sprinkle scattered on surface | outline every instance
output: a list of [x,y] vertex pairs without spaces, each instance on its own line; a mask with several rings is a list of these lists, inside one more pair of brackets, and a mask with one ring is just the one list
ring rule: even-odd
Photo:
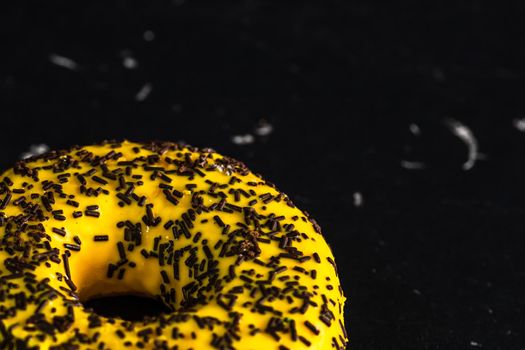
[[132,70],[137,68],[138,66],[138,62],[132,57],[125,57],[122,63],[125,68]]
[[154,40],[155,38],[155,34],[154,32],[150,30],[146,30],[143,34],[143,39],[148,42],[150,42]]
[[421,162],[413,161],[402,160],[400,163],[403,168],[410,170],[418,170],[423,169],[425,168],[425,164]]
[[357,192],[353,193],[353,205],[356,207],[360,207],[363,205],[364,201],[364,199],[361,193],[360,192]]
[[50,54],[49,57],[50,62],[58,66],[71,70],[76,70],[78,69],[78,65],[74,60],[70,59],[70,58],[55,54]]
[[522,132],[525,132],[525,118],[520,118],[522,119],[514,119],[513,122],[513,126],[518,130]]
[[466,171],[472,169],[475,163],[478,158],[478,143],[475,137],[472,132],[467,126],[456,120],[450,119],[444,123],[449,127],[453,134],[466,144],[468,148],[468,156],[467,160],[463,163],[462,168]]
[[415,123],[411,123],[409,126],[409,128],[410,132],[414,135],[419,136],[421,133],[420,127],[416,124]]
[[233,136],[231,140],[234,144],[241,145],[245,145],[254,143],[255,139],[253,135],[249,134],[244,134],[246,135],[237,135]]
[[267,121],[263,119],[262,120],[261,119],[256,127],[255,126],[254,133],[258,136],[265,136],[270,135],[273,131],[273,125],[272,125]]
[[135,99],[140,102],[145,100],[149,96],[151,92],[153,87],[152,86],[150,83],[146,83],[148,84],[143,85],[141,89],[139,90],[135,96]]
[[45,144],[34,144],[36,145],[31,145],[29,151],[22,153],[20,156],[21,159],[26,159],[30,157],[40,155],[49,151],[49,146]]
[[128,69],[133,70],[138,68],[138,62],[134,56],[133,55],[131,51],[126,49],[120,52],[120,56],[122,60],[122,64],[124,68]]

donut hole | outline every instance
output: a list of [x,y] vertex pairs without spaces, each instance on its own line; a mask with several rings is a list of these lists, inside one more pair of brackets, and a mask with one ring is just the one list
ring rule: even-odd
[[91,309],[100,316],[111,318],[120,318],[127,321],[140,321],[147,317],[154,317],[164,313],[168,313],[172,312],[165,304],[158,300],[144,296],[134,295],[113,295],[109,296],[102,296],[91,298],[83,303],[85,307]]

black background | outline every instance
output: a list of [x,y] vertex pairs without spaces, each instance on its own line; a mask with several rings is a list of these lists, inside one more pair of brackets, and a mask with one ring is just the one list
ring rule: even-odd
[[[517,129],[514,121],[525,117],[524,99],[525,61],[523,2],[496,2],[490,7],[481,1],[432,2],[414,1],[381,3],[366,1],[171,1],[134,1],[74,2],[15,2],[0,11],[0,166],[5,169],[33,144],[46,143],[53,148],[94,142],[110,138],[183,140],[196,146],[209,146],[241,160],[273,182],[319,221],[335,253],[348,299],[347,315],[351,349],[525,349],[525,271],[523,222],[525,211],[525,134]],[[467,125],[477,139],[482,156],[469,171],[461,168],[467,157],[467,147],[450,129],[450,119]],[[251,133],[262,118],[273,126],[273,133],[248,145],[233,144],[231,136]],[[66,56],[78,64],[74,71],[51,63],[50,55]],[[426,169],[412,170],[401,167],[401,160],[422,161]],[[126,69],[122,63],[126,51],[138,61],[137,69]],[[145,100],[137,102],[136,95],[146,83],[153,88]],[[360,192],[365,200],[360,208],[354,205],[353,193]],[[413,122],[422,130],[419,136],[408,131]],[[153,40],[144,40],[146,30],[154,34]]]

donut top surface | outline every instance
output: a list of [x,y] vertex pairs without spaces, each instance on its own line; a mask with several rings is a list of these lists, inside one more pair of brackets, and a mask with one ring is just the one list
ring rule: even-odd
[[[343,349],[347,341],[343,316],[344,298],[333,256],[316,222],[298,208],[272,184],[253,173],[242,163],[213,151],[167,142],[140,143],[107,141],[101,144],[51,152],[19,162],[0,176],[0,347],[70,349],[120,349],[124,348],[173,349]],[[135,322],[103,317],[84,307],[82,302],[99,296],[124,294],[142,295],[160,300],[173,312]]]

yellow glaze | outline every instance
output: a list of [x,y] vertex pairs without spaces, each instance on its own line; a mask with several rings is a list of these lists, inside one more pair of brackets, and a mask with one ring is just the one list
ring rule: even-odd
[[[202,150],[172,143],[139,143],[112,142],[55,152],[20,162],[0,176],[0,348],[79,349],[254,349],[274,350],[294,349],[343,349],[347,343],[343,315],[344,300],[332,253],[317,225],[272,185],[247,169],[244,164],[206,149]],[[135,294],[161,299],[174,312],[138,322],[104,318],[83,307],[82,302],[94,297],[113,294]],[[95,241],[95,236],[106,236],[108,241]]]

